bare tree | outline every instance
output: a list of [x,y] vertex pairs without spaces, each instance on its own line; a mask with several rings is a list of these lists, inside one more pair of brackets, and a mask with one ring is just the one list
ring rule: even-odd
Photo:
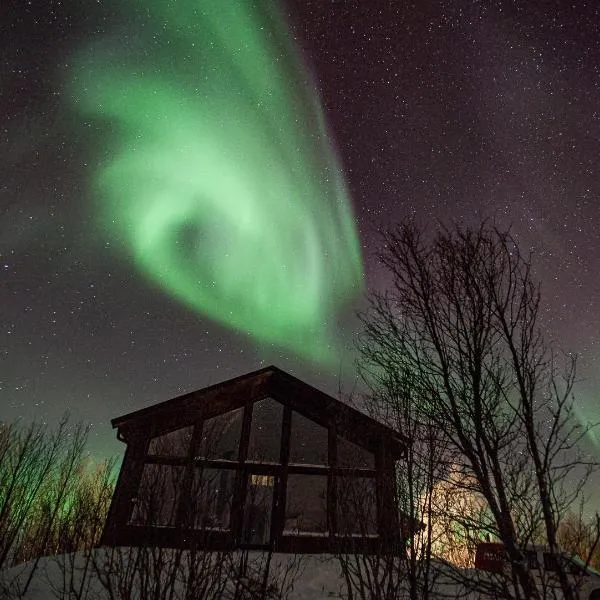
[[588,431],[575,420],[572,391],[575,373],[575,360],[568,356],[561,374],[557,354],[544,340],[539,323],[540,291],[533,278],[530,261],[522,255],[510,234],[485,225],[476,230],[459,227],[440,230],[429,239],[412,224],[387,231],[380,259],[393,278],[388,293],[372,295],[370,309],[361,316],[366,330],[361,343],[363,372],[374,373],[386,389],[398,374],[409,374],[414,411],[418,421],[433,424],[451,451],[453,469],[467,490],[484,498],[493,521],[484,525],[504,544],[512,574],[513,592],[517,597],[538,598],[541,594],[524,554],[524,548],[542,533],[549,552],[556,557],[558,580],[565,599],[573,600],[578,594],[561,561],[557,532],[567,510],[580,497],[593,465],[579,450],[579,443]]
[[78,484],[77,474],[81,468],[88,431],[82,424],[70,425],[68,416],[64,416],[55,431],[49,431],[45,424],[33,423],[23,428],[19,424],[3,425],[0,429],[0,569],[21,564],[18,574],[13,570],[13,580],[1,582],[4,594],[10,597],[19,597],[26,593],[36,572],[42,556],[59,552],[59,532],[63,523],[65,510],[69,503],[69,499]]
[[43,492],[51,478],[53,468],[66,434],[66,423],[62,422],[54,436],[49,436],[46,427],[39,423],[33,423],[26,428],[21,428],[18,424],[2,425],[0,432],[0,570],[22,561],[26,551],[23,547],[23,535]]
[[222,600],[284,600],[289,597],[296,583],[305,570],[306,562],[303,555],[296,554],[284,556],[276,556],[272,550],[261,552],[252,552],[245,549],[229,554],[227,564],[227,576],[231,584],[224,592]]
[[[447,469],[447,442],[430,420],[415,412],[416,401],[411,373],[401,368],[385,371],[362,362],[359,366],[362,379],[369,387],[369,393],[362,398],[362,406],[373,417],[407,436],[411,441],[406,450],[406,458],[397,466],[395,495],[398,503],[399,519],[402,531],[404,547],[390,546],[384,536],[371,553],[354,553],[350,545],[347,552],[341,552],[339,558],[346,585],[346,597],[364,600],[383,600],[400,597],[424,600],[435,597],[435,586],[439,576],[432,555],[439,533],[435,528],[435,502],[440,500],[440,494],[435,497],[436,483],[442,479]],[[373,510],[376,505],[363,490],[350,485],[338,489],[338,501],[343,513],[351,515],[351,520],[359,523],[360,534],[365,537],[374,534],[367,524],[377,522]]]
[[54,561],[59,577],[46,575],[47,588],[52,590],[55,596],[62,600],[70,599],[81,600],[93,597],[94,582],[93,567],[94,550],[98,545],[106,519],[115,483],[115,471],[116,459],[112,458],[93,465],[92,461],[82,461],[73,482],[70,482],[68,495],[65,499],[58,522],[52,537],[52,552],[55,556]]
[[596,569],[600,569],[600,530],[599,515],[591,518],[585,516],[585,507],[580,506],[579,510],[570,512],[562,519],[558,529],[557,536],[559,547],[569,554],[578,557],[587,564]]

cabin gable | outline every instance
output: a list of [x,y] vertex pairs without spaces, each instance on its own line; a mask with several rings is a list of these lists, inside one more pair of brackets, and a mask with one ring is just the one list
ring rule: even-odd
[[402,435],[273,366],[112,420],[127,448],[101,543],[107,545],[154,545],[181,548],[193,544],[210,549],[243,547],[288,552],[332,552],[338,547],[350,545],[354,551],[367,551],[382,543],[396,547],[403,539],[395,494],[396,461],[403,459],[407,441]]

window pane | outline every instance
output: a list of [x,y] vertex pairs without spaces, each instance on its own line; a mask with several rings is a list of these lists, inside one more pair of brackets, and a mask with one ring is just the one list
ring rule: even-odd
[[148,454],[152,455],[171,456],[178,456],[182,457],[187,456],[193,432],[193,426],[182,428],[151,439],[148,450]]
[[303,464],[328,465],[328,430],[316,423],[293,411],[292,415],[290,441],[290,452],[289,463]]
[[202,432],[202,438],[199,450],[198,455],[204,458],[238,460],[239,443],[242,426],[243,414],[244,409],[240,408],[235,410],[204,421]]
[[258,486],[274,487],[275,483],[275,476],[273,475],[255,474],[251,474],[251,478],[250,481],[251,485]]
[[[543,556],[544,566],[544,570],[554,572],[558,571],[558,564],[556,555],[548,553],[544,553]],[[533,568],[539,569],[539,565],[535,564],[537,565]]]
[[195,528],[219,530],[226,530],[230,528],[230,515],[236,471],[228,469],[215,469],[209,468],[203,469],[199,468],[195,470],[191,488],[191,516]]
[[287,484],[284,533],[327,533],[327,476],[311,475],[289,474]]
[[377,533],[376,496],[376,483],[374,478],[356,477],[336,477],[336,500],[337,532],[341,535],[371,535]]
[[375,469],[375,464],[374,455],[367,450],[339,436],[337,438],[337,460],[338,466],[348,468],[362,468]]
[[265,545],[270,542],[271,523],[275,477],[273,476],[251,474],[248,481],[244,510],[243,529],[242,539],[244,543]]
[[280,458],[281,424],[282,425],[283,406],[278,402],[270,398],[256,402],[253,406],[252,421],[250,435],[248,453],[248,460],[264,462],[279,462]]
[[152,464],[145,464],[143,470],[138,492],[134,500],[133,508],[129,524],[138,525],[147,525],[170,526],[175,525],[176,512],[179,502],[184,471],[184,467]]
[[529,569],[535,570],[539,570],[540,566],[538,560],[538,554],[536,550],[528,550],[524,552],[528,565]]

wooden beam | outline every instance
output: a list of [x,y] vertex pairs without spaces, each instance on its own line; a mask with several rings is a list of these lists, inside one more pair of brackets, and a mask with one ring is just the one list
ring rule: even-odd
[[335,423],[329,423],[328,432],[328,462],[330,467],[327,474],[327,524],[331,540],[337,530],[337,485],[336,478],[333,473],[333,469],[337,464],[337,451],[336,430]]

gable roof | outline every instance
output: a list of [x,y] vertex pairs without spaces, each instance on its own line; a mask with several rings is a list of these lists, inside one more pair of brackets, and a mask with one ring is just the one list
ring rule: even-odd
[[111,420],[112,428],[118,428],[120,440],[128,442],[132,436],[153,436],[185,423],[191,423],[200,418],[211,418],[243,406],[248,402],[254,402],[270,397],[325,427],[334,422],[342,437],[349,437],[351,441],[367,448],[374,448],[382,437],[389,443],[393,454],[399,456],[403,454],[409,440],[404,435],[274,366],[269,366],[246,374],[124,415]]

